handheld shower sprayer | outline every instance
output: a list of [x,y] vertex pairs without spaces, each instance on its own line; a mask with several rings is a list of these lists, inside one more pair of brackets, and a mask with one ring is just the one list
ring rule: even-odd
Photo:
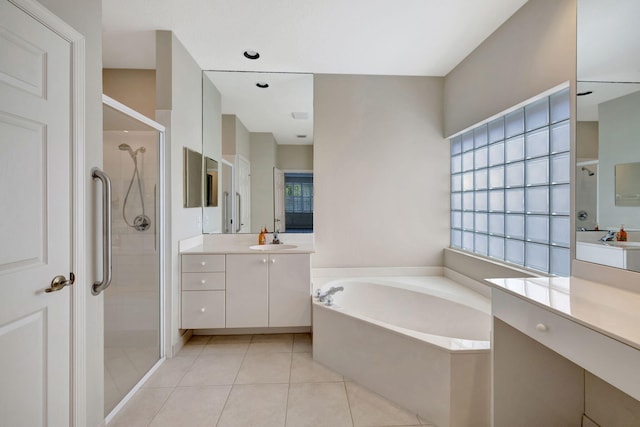
[[[146,152],[146,148],[141,146],[134,151],[129,144],[123,143],[118,146],[119,150],[128,152],[134,164],[134,170],[126,194],[122,208],[122,212],[125,223],[129,226],[139,231],[146,231],[150,226],[150,219],[146,216],[145,211],[141,179],[138,169],[137,154]],[[135,179],[137,179],[139,193],[142,210],[142,214],[135,217],[132,224],[128,221],[125,212],[126,205]]]

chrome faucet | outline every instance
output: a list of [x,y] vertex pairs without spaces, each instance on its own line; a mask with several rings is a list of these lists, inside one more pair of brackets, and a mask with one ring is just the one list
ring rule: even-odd
[[606,241],[610,241],[614,240],[616,236],[616,232],[610,230],[607,232],[608,233],[599,239],[604,242]]
[[317,289],[315,293],[315,297],[321,302],[325,302],[327,306],[328,305],[332,305],[333,301],[332,295],[340,291],[344,290],[344,286],[333,286],[328,289],[324,291],[321,289]]

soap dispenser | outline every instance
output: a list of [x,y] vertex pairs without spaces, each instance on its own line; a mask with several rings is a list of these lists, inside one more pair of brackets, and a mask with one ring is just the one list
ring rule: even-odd
[[624,229],[624,225],[621,225],[620,231],[617,233],[616,238],[617,236],[617,241],[627,241],[627,233]]
[[260,245],[264,245],[266,242],[266,238],[264,229],[261,229],[260,233],[258,237],[258,244]]

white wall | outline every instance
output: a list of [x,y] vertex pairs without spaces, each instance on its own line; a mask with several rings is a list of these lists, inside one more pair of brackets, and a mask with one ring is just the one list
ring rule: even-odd
[[172,315],[169,324],[171,335],[171,345],[175,346],[183,332],[179,329],[180,315],[179,248],[178,241],[202,234],[202,208],[183,208],[183,146],[201,153],[202,143],[202,72],[198,65],[173,33],[166,31],[157,31],[156,46],[156,56],[157,64],[156,77],[158,121],[167,127],[166,136],[170,166],[167,172],[167,184],[171,193],[167,201],[171,207],[170,211],[169,254],[170,259],[167,274],[168,289],[167,296],[170,302]]
[[444,112],[445,116],[444,135],[450,136],[534,96],[567,81],[575,81],[576,65],[576,0],[530,0],[446,76],[445,85]]
[[276,165],[277,145],[276,141],[271,133],[250,133],[251,157],[251,232],[255,233],[259,233],[260,229],[266,226],[269,231],[273,231],[274,223],[273,173],[273,169]]
[[313,267],[442,266],[442,249],[449,244],[449,144],[443,139],[442,122],[443,79],[430,77],[363,76],[350,75],[314,75],[314,183],[315,201],[314,224],[316,251],[313,260]]
[[[637,140],[640,133],[640,91],[599,105],[599,154],[598,197],[598,217],[600,228],[605,229],[605,227],[618,228],[622,223],[627,228],[640,228],[640,207],[615,206],[615,165],[636,162],[640,162],[640,145]],[[637,184],[640,189],[640,183]]]
[[[102,0],[88,0],[81,2],[70,0],[41,0],[41,3],[64,21],[73,27],[85,37],[85,160],[86,216],[85,220],[86,234],[85,242],[87,253],[86,277],[78,277],[76,286],[84,286],[87,290],[97,278],[97,268],[101,265],[96,266],[96,230],[99,230],[96,203],[96,187],[91,177],[91,168],[102,165],[102,80],[101,76],[102,68]],[[87,365],[86,392],[87,405],[86,410],[86,420],[79,420],[80,425],[85,421],[87,426],[99,425],[103,420],[103,301],[101,296],[96,297],[87,291],[86,308],[86,330],[85,353]]]

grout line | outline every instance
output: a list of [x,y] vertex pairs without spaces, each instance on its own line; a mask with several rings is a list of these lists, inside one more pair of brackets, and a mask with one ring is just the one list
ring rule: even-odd
[[172,387],[171,393],[168,394],[168,395],[160,406],[159,408],[151,418],[147,425],[147,426],[151,425],[156,418],[162,410],[176,390],[177,387]]
[[346,385],[346,381],[342,381],[343,386],[345,391],[345,395],[347,400],[348,408],[351,420],[352,427],[353,425],[354,427],[355,423],[353,418],[353,414],[351,410],[351,404],[348,393]]

